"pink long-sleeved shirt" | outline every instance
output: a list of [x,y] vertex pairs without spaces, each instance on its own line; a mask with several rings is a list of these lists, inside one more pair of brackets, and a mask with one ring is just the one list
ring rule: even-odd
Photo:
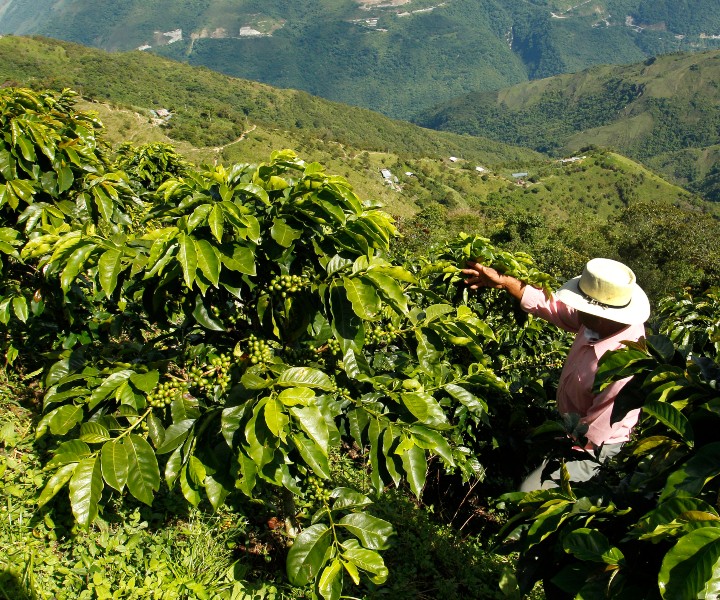
[[586,436],[590,443],[589,447],[628,441],[632,429],[639,417],[639,409],[631,411],[621,421],[611,425],[610,420],[615,398],[630,378],[611,383],[598,395],[593,394],[592,389],[600,357],[607,351],[621,348],[625,340],[637,340],[645,335],[644,324],[629,325],[614,335],[603,338],[580,323],[578,311],[553,298],[547,299],[543,291],[526,285],[521,302],[522,309],[577,335],[576,336],[561,373],[557,394],[557,406],[560,413],[580,415],[582,422],[588,425]]

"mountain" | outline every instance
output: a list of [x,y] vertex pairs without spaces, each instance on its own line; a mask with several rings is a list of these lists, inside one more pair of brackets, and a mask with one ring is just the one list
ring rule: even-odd
[[418,112],[468,92],[494,90],[532,79],[581,70],[595,64],[639,62],[652,55],[685,50],[700,50],[720,47],[720,13],[714,0],[263,0],[0,0],[0,33],[39,34],[117,52],[138,48],[239,77],[267,83],[276,87],[300,89],[325,98],[371,109],[396,118],[409,118]]
[[[418,210],[411,201],[405,202],[383,182],[380,171],[387,164],[407,160],[446,160],[453,155],[472,165],[513,165],[540,159],[541,155],[533,151],[480,138],[427,130],[407,122],[394,120],[374,112],[325,100],[300,91],[276,89],[260,83],[238,79],[142,52],[110,53],[76,44],[49,39],[0,36],[0,85],[31,86],[37,89],[60,89],[68,87],[81,93],[91,106],[116,125],[109,135],[112,141],[165,141],[182,144],[182,151],[196,160],[238,162],[265,160],[271,150],[286,147],[302,151],[304,157],[319,161],[331,168],[342,164],[341,173],[367,195],[397,206],[397,213]],[[169,111],[169,117],[159,118],[156,111]]]
[[484,235],[508,247],[532,252],[544,269],[565,277],[575,274],[588,258],[599,253],[625,261],[642,276],[645,288],[656,295],[688,284],[699,285],[720,280],[720,222],[716,217],[720,204],[713,205],[666,181],[634,161],[611,152],[594,150],[562,159],[551,159],[534,151],[474,137],[424,129],[365,110],[324,100],[291,90],[281,90],[141,53],[110,53],[55,40],[7,36],[0,39],[0,85],[58,89],[70,87],[82,92],[78,108],[96,113],[106,128],[103,137],[112,149],[127,141],[136,146],[151,142],[169,143],[195,164],[253,162],[266,161],[273,150],[291,147],[306,161],[323,163],[330,173],[345,176],[361,199],[382,203],[395,218],[402,236],[397,245],[399,251],[423,254],[432,243],[453,237],[459,231]]
[[598,66],[576,74],[562,75],[517,85],[495,92],[470,94],[419,115],[414,122],[427,127],[464,134],[477,135],[560,155],[575,152],[586,146],[594,145],[610,148],[643,162],[674,180],[714,200],[720,200],[720,170],[717,165],[720,149],[720,50],[701,53],[668,55],[625,66]]

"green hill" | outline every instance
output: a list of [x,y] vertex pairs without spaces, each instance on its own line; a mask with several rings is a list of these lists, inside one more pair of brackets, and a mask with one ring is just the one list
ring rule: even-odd
[[644,275],[645,285],[656,292],[714,277],[720,251],[713,246],[720,237],[720,225],[712,213],[720,205],[706,204],[686,190],[668,182],[631,159],[605,151],[585,152],[565,161],[545,157],[533,151],[469,136],[428,130],[365,110],[335,103],[290,90],[280,90],[138,52],[108,53],[68,43],[10,36],[0,39],[0,83],[56,89],[71,87],[84,93],[81,109],[95,111],[106,126],[104,138],[113,147],[127,140],[137,146],[149,142],[169,142],[194,163],[264,162],[272,150],[291,147],[306,161],[317,161],[348,180],[361,198],[382,203],[397,220],[404,237],[397,248],[424,253],[431,243],[447,239],[459,231],[477,233],[537,255],[543,267],[565,277],[576,272],[589,257],[599,253],[624,260]]
[[602,63],[629,63],[667,52],[700,50],[720,47],[720,15],[716,0],[598,0],[583,2],[564,0],[325,0],[304,1],[210,0],[5,0],[0,3],[0,33],[39,34],[117,52],[139,48],[238,77],[265,82],[276,87],[300,89],[325,98],[367,108],[404,120],[424,109],[469,92],[494,90],[527,80],[576,71]]
[[300,136],[306,135],[347,144],[357,149],[379,151],[391,148],[396,152],[430,156],[465,155],[468,159],[493,161],[526,159],[536,153],[487,140],[431,131],[366,110],[327,101],[296,90],[283,90],[249,81],[233,78],[141,52],[109,53],[55,40],[7,36],[0,39],[0,79],[9,82],[19,80],[37,87],[55,88],[72,87],[88,98],[104,99],[145,110],[165,108],[174,115],[163,126],[170,137],[187,141],[197,146],[225,144],[241,135],[251,122],[291,131]]
[[[383,180],[379,169],[399,161],[423,158],[442,160],[454,155],[476,164],[517,164],[540,157],[536,152],[485,139],[429,130],[366,110],[324,100],[299,91],[278,89],[254,82],[232,78],[206,69],[197,68],[142,52],[111,53],[57,40],[5,36],[0,39],[0,83],[55,89],[69,87],[81,93],[113,126],[108,137],[116,142],[128,139],[139,142],[163,140],[182,143],[183,152],[194,159],[227,162],[254,161],[267,158],[268,149],[290,147],[337,170],[369,195],[395,207],[399,214],[416,211],[412,203],[406,206]],[[172,115],[167,119],[157,118],[151,110],[166,109]]]
[[576,152],[583,147],[594,145],[610,148],[641,161],[679,182],[718,201],[717,184],[707,178],[718,177],[714,167],[720,135],[720,50],[694,54],[677,54],[651,59],[628,66],[600,66],[573,75],[563,75],[518,85],[497,92],[467,95],[417,117],[416,122],[425,126],[458,133],[483,136],[559,155]]

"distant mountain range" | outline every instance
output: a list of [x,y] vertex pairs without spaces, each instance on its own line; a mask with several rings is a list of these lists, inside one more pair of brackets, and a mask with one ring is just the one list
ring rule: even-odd
[[419,112],[469,92],[495,90],[532,79],[576,71],[598,64],[639,62],[653,55],[720,47],[720,11],[716,0],[234,0],[0,0],[0,33],[39,34],[113,51],[139,48],[238,77],[260,81],[277,87],[300,89],[325,98],[368,108],[396,118],[409,119]]
[[558,155],[574,152],[582,147],[594,145],[610,148],[644,163],[668,177],[713,200],[720,201],[720,50],[694,54],[678,54],[649,59],[629,66],[600,66],[576,74],[560,76],[522,84],[494,92],[470,94],[420,115],[415,121],[423,126],[457,133],[481,136]]

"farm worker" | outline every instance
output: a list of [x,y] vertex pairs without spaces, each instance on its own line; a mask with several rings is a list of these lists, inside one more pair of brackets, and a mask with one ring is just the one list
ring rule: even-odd
[[[645,336],[644,324],[650,313],[649,301],[643,290],[637,285],[635,276],[631,269],[619,262],[603,258],[596,258],[588,261],[581,275],[569,280],[548,299],[543,291],[471,260],[463,273],[467,275],[466,283],[472,289],[487,287],[503,289],[519,300],[523,310],[576,334],[562,370],[557,392],[557,407],[561,414],[576,414],[587,427],[587,444],[578,450],[586,450],[593,454],[589,458],[566,463],[572,481],[586,481],[594,475],[598,468],[598,461],[594,458],[597,450],[601,462],[618,453],[623,443],[629,440],[631,432],[639,417],[639,409],[630,411],[621,421],[611,424],[611,415],[615,399],[629,378],[614,382],[598,394],[593,394],[592,389],[600,357],[606,352],[623,347],[624,340],[636,341]],[[557,486],[553,481],[540,481],[544,463],[526,478],[521,487],[522,492]]]

